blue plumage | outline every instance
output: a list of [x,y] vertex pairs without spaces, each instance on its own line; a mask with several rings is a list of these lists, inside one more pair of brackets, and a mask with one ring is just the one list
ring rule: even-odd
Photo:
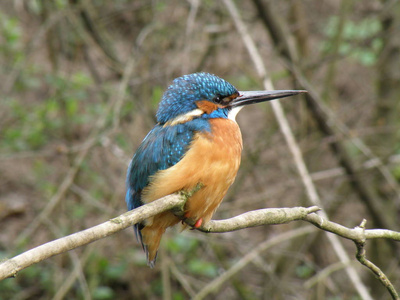
[[[226,118],[230,109],[222,108],[218,109],[208,114],[197,115],[182,122],[172,123],[168,124],[167,122],[197,109],[196,101],[207,100],[213,102],[238,93],[234,86],[222,79],[214,75],[206,73],[196,73],[183,76],[174,80],[162,97],[157,114],[157,119],[158,123],[149,133],[144,139],[133,157],[128,168],[126,184],[127,184],[126,202],[129,211],[142,205],[141,196],[142,190],[150,183],[151,177],[161,170],[164,170],[173,166],[178,163],[189,149],[194,135],[198,132],[211,132],[209,118]],[[148,251],[147,246],[143,244],[141,232],[144,225],[137,223],[134,227],[137,239],[142,243],[142,246],[148,256]],[[149,262],[149,266],[154,266],[155,258]]]
[[164,126],[162,125],[179,116],[194,110],[197,108],[196,101],[205,100],[212,100],[218,97],[225,97],[238,93],[236,88],[226,81],[214,75],[207,73],[193,73],[195,74],[185,75],[174,80],[162,97],[157,114],[157,119],[159,123],[153,128],[145,138],[135,154],[129,166],[127,176],[127,186],[126,201],[129,210],[133,209],[142,205],[140,194],[143,189],[149,184],[150,176],[154,175],[157,171],[166,169],[176,164],[183,156],[188,149],[191,141],[195,132],[206,131],[210,131],[210,125],[207,119],[214,118],[227,118],[228,109],[218,109],[208,115],[204,114],[200,117],[189,121],[171,126]]
[[228,118],[228,116],[230,109],[228,108],[219,108],[209,114],[203,114],[202,117],[204,119],[221,118]]
[[[160,125],[156,125],[149,133],[142,142],[129,165],[127,175],[127,190],[125,199],[129,211],[142,205],[141,196],[141,192],[149,183],[150,177],[160,170],[164,170],[178,163],[188,149],[192,140],[194,133],[200,131],[210,131],[210,126],[207,120],[203,119],[195,119],[186,123],[177,125],[164,127]],[[145,245],[143,245],[141,234],[142,224],[135,224],[134,228],[137,239],[142,243],[142,246],[145,250]]]
[[[176,192],[182,189],[190,189],[201,183],[205,185],[188,199],[185,205],[185,218],[191,218],[195,221],[194,228],[200,227],[203,221],[210,220],[215,210],[221,202],[227,190],[234,180],[239,167],[242,144],[240,130],[233,120],[238,112],[243,106],[295,95],[304,91],[285,90],[281,91],[243,91],[239,93],[235,87],[226,81],[214,75],[206,73],[197,73],[183,76],[174,80],[162,97],[157,114],[158,123],[145,138],[133,157],[128,169],[126,182],[127,186],[126,201],[129,211],[142,205],[144,200],[148,202],[154,201],[158,197]],[[178,223],[180,219],[169,212],[163,212],[134,227],[136,235],[146,253],[148,265],[154,267],[161,238],[167,228]],[[142,200],[142,191],[146,193]],[[165,169],[165,173],[157,173]]]
[[196,131],[209,130],[209,125],[206,120],[196,119],[187,123],[164,127],[160,125],[156,125],[145,138],[135,154],[128,168],[127,181],[128,190],[126,199],[129,210],[133,209],[142,205],[140,198],[140,193],[149,183],[150,176],[154,175],[157,171],[166,169],[176,164],[180,160],[187,150],[189,146],[193,136]]
[[166,123],[169,120],[193,110],[196,109],[196,101],[203,100],[212,100],[218,97],[226,97],[234,94],[238,92],[236,88],[226,81],[212,74],[201,72],[203,73],[196,73],[182,76],[174,80],[172,85],[170,85],[161,100],[157,114],[157,121],[162,124]]

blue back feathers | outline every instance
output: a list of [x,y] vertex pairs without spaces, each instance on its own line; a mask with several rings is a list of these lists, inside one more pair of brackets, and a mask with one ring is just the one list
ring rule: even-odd
[[176,117],[179,115],[184,114],[197,108],[195,101],[206,100],[211,101],[219,96],[226,97],[231,95],[237,93],[237,89],[232,85],[226,81],[212,74],[201,72],[203,73],[196,73],[183,76],[175,79],[164,94],[160,103],[157,115],[157,121],[162,124],[166,123],[167,121]]
[[157,124],[148,134],[142,142],[135,154],[128,168],[127,181],[127,188],[126,200],[129,210],[138,207],[142,204],[140,200],[140,192],[149,184],[150,176],[154,175],[157,171],[166,169],[176,164],[180,160],[187,150],[196,131],[210,131],[209,123],[205,120],[201,119],[196,119],[186,123],[163,127]]

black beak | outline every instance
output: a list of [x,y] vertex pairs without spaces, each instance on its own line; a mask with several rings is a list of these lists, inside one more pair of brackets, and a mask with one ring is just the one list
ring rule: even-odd
[[239,94],[241,95],[234,99],[230,104],[231,107],[238,107],[256,103],[268,101],[272,100],[291,96],[295,95],[308,92],[304,90],[277,90],[275,91],[240,91]]

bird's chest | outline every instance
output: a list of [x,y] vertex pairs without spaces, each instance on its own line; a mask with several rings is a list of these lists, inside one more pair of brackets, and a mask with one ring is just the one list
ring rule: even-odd
[[195,134],[189,149],[180,161],[172,167],[159,172],[153,177],[150,185],[143,191],[142,198],[143,202],[146,203],[181,190],[190,191],[197,187],[199,183],[203,186],[186,202],[186,208],[189,213],[188,217],[209,219],[222,200],[230,186],[234,181],[240,164],[242,147],[242,139],[239,127],[236,122],[228,119],[210,119],[211,132],[200,132]]
[[[208,133],[199,135],[198,140],[194,147],[198,146],[198,150],[201,154],[201,156],[208,165],[216,173],[214,176],[230,177],[229,174],[232,173],[236,174],[240,164],[242,147],[242,138],[240,130],[236,122],[228,119],[210,119],[211,127],[211,133]],[[219,178],[212,178],[217,180]]]
[[193,161],[196,160],[190,173],[193,180],[185,189],[190,189],[195,183],[200,183],[204,186],[198,191],[188,200],[186,208],[188,213],[188,217],[195,219],[204,218],[206,221],[210,219],[213,213],[220,204],[228,189],[234,181],[240,164],[242,147],[242,139],[240,131],[237,124],[233,121],[224,119],[217,119],[210,121],[212,130],[210,134],[199,134],[196,141],[193,144],[192,150],[190,154],[193,154]]

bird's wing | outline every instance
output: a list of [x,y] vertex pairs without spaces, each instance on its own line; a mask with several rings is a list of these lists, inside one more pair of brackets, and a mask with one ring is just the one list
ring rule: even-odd
[[133,157],[128,169],[126,182],[127,186],[126,202],[129,210],[136,208],[142,205],[140,197],[141,192],[150,183],[150,177],[159,171],[167,169],[173,166],[180,161],[186,152],[190,147],[191,142],[196,132],[205,131],[211,132],[211,128],[209,122],[201,117],[187,122],[178,124],[171,126],[156,125],[148,134],[144,139]]
[[[180,161],[190,147],[191,142],[195,133],[199,131],[210,131],[209,123],[205,120],[197,119],[186,123],[169,126],[156,125],[148,134],[144,139],[133,157],[128,168],[126,184],[127,184],[126,201],[129,211],[142,205],[141,196],[141,192],[150,182],[150,177],[159,171],[167,169],[173,166]],[[139,242],[141,242],[143,247],[141,232],[143,225],[139,223],[134,226],[136,236]]]
[[128,169],[127,178],[127,191],[126,200],[129,210],[136,208],[142,205],[140,197],[141,192],[149,183],[150,177],[158,171],[166,169],[176,164],[183,156],[187,150],[195,132],[189,127],[184,124],[176,124],[178,125],[164,127],[160,125],[156,125],[145,138],[134,155]]

